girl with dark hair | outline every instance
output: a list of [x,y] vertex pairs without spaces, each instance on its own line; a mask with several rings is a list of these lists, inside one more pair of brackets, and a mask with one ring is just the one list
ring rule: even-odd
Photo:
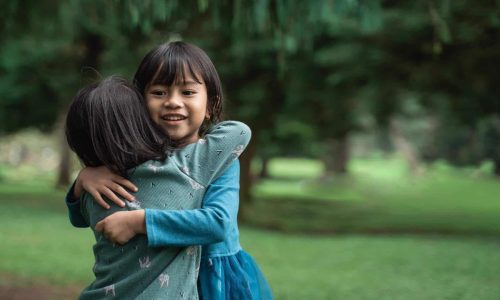
[[[123,207],[113,206],[109,210],[95,204],[95,200],[90,194],[84,193],[76,204],[71,204],[72,223],[92,227],[96,241],[94,246],[95,264],[93,269],[96,279],[80,294],[80,299],[102,299],[110,297],[121,299],[198,299],[197,272],[201,255],[201,246],[182,247],[178,245],[170,245],[163,247],[151,247],[148,242],[144,220],[145,208],[155,211],[169,210],[176,211],[184,209],[192,210],[200,207],[207,187],[228,168],[248,144],[250,137],[250,130],[245,124],[233,121],[222,122],[208,132],[203,139],[185,146],[181,149],[171,149],[166,152],[166,139],[164,133],[151,119],[140,95],[132,85],[117,77],[113,77],[81,89],[72,102],[66,118],[66,134],[68,143],[78,156],[85,166],[104,166],[135,182],[141,189],[136,193],[137,201],[129,202]],[[113,234],[109,232],[110,228],[133,229],[132,235],[115,239]],[[126,220],[127,224],[114,226],[115,220]],[[191,98],[192,102],[201,101],[202,108],[204,99]],[[122,246],[115,245],[126,241],[130,241]],[[204,114],[203,110],[192,113]]]
[[[198,291],[201,299],[272,299],[272,295],[268,284],[252,257],[241,248],[237,223],[237,217],[239,202],[239,162],[236,160],[227,171],[209,186],[200,209],[179,211],[146,209],[144,219],[148,241],[151,247],[203,245],[198,284]],[[193,45],[182,42],[174,42],[160,45],[148,53],[142,61],[134,77],[134,84],[144,96],[145,104],[154,122],[159,125],[172,141],[171,145],[180,148],[197,141],[204,132],[220,120],[223,96],[220,80],[213,64],[204,51]],[[114,194],[116,193],[129,201],[134,197],[122,187],[135,191],[135,185],[103,168],[86,168],[80,173],[77,183],[98,198],[104,195],[119,205],[124,203]],[[103,229],[114,241],[125,242],[134,233],[133,228],[123,234],[124,221],[119,221],[112,216],[105,220],[114,225]],[[187,97],[198,96],[205,96],[207,105],[204,117],[200,125],[200,120],[188,112],[193,109]],[[183,97],[187,99],[177,101]]]
[[70,147],[77,155],[85,166],[93,167],[105,165],[118,174],[127,177],[127,170],[144,162],[151,159],[163,160],[167,149],[167,137],[161,129],[150,120],[147,110],[138,99],[143,99],[136,89],[124,79],[117,77],[111,77],[81,89],[74,98],[66,117],[66,138]]

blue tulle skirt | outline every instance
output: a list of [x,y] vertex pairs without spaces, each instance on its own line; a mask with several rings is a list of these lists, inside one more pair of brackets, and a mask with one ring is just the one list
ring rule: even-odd
[[215,257],[202,257],[198,282],[198,291],[201,300],[264,300],[273,299],[270,288],[265,278],[252,257],[243,250],[241,250],[234,255]]

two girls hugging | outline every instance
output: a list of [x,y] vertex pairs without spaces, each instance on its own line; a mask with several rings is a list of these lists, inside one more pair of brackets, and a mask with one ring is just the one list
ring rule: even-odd
[[239,199],[239,157],[250,141],[251,131],[244,123],[233,121],[220,122],[223,98],[220,79],[213,64],[204,51],[193,45],[182,42],[173,42],[160,45],[149,52],[139,66],[132,85],[119,77],[111,77],[83,88],[76,95],[69,109],[66,121],[67,142],[85,166],[69,191],[66,198],[71,223],[77,227],[91,227],[96,241],[93,247],[95,262],[93,269],[95,280],[81,292],[80,299],[273,299],[268,284],[253,258],[241,248],[237,223]]

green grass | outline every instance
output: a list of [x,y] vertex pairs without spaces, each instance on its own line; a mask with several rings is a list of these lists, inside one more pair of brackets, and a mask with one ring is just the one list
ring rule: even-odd
[[496,179],[473,170],[464,170],[445,167],[439,164],[429,167],[422,175],[410,176],[402,162],[396,159],[388,160],[353,160],[350,175],[321,181],[316,179],[321,172],[314,161],[303,177],[299,176],[304,169],[306,164],[301,159],[301,167],[294,173],[293,168],[287,168],[286,178],[281,172],[281,164],[291,166],[297,164],[292,160],[276,160],[270,167],[271,178],[260,181],[254,191],[255,205],[248,210],[247,217],[251,224],[287,231],[328,232],[392,232],[469,233],[496,234],[500,233],[500,185]]
[[[243,228],[241,232],[243,246],[254,256],[269,280],[277,299],[496,299],[500,293],[498,266],[500,262],[500,239],[465,237],[456,238],[437,236],[316,236],[290,235]],[[88,230],[71,228],[67,221],[65,210],[55,206],[63,195],[59,191],[37,198],[27,195],[5,199],[2,193],[1,227],[0,232],[2,243],[0,250],[0,273],[7,273],[15,277],[18,285],[33,282],[46,282],[59,285],[79,284],[83,287],[92,277],[90,270],[93,262],[91,253],[92,237]]]
[[[402,164],[398,160],[385,161],[375,160],[355,161],[351,167],[355,177],[335,179],[331,182],[319,182],[313,179],[322,171],[316,162],[301,161],[300,172],[294,173],[294,167],[299,165],[298,161],[274,160],[270,173],[276,178],[261,183],[254,191],[259,198],[252,213],[261,213],[253,216],[252,223],[271,227],[294,232],[307,231],[309,234],[283,233],[245,226],[241,231],[242,245],[258,262],[269,281],[277,299],[471,299],[498,299],[500,295],[500,271],[500,238],[490,233],[498,233],[500,212],[498,182],[488,177],[478,177],[474,170],[458,170],[437,165],[429,169],[425,175],[415,178],[408,177]],[[0,285],[23,285],[40,282],[61,286],[83,286],[91,281],[93,236],[89,230],[70,227],[63,201],[64,191],[54,191],[48,178],[35,181],[5,181],[0,183]],[[350,235],[312,234],[336,231],[343,232],[416,232],[420,234],[378,235],[354,234]],[[423,234],[427,232],[455,233],[457,235]],[[291,187],[284,190],[280,185]]]
[[45,282],[64,285],[77,282],[81,283],[88,282],[92,275],[91,270],[93,264],[91,248],[93,237],[90,231],[73,228],[69,222],[63,200],[64,192],[54,190],[49,186],[35,182],[28,184],[0,184],[0,196],[2,207],[0,211],[0,219],[2,223],[0,227],[0,239],[2,246],[0,250],[0,273],[9,274],[19,277],[21,281],[37,281],[41,280]]
[[498,299],[500,291],[498,266],[500,262],[500,239],[465,237],[457,238],[438,236],[346,236],[326,237],[291,235],[264,233],[260,231],[244,230],[242,234],[243,245],[257,260],[271,283],[276,299],[406,299]]

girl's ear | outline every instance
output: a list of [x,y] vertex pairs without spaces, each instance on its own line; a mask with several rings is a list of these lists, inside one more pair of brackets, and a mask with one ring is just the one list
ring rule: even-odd
[[208,109],[206,110],[205,119],[208,120],[210,119],[210,113]]

